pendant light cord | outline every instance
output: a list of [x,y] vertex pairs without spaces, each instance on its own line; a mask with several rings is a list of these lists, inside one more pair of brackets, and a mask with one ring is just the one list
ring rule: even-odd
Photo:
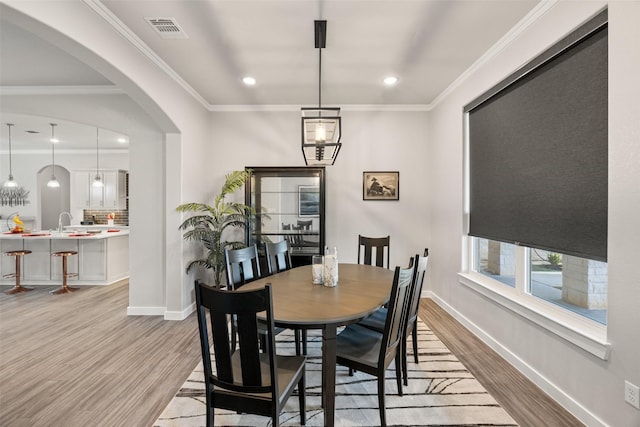
[[55,162],[54,147],[54,143],[51,143],[52,149],[52,175],[55,175]]
[[9,174],[11,178],[12,176],[12,151],[11,132],[11,128],[13,125],[14,124],[7,123],[8,128],[9,132],[9,161],[10,172]]
[[98,176],[99,172],[99,155],[98,150],[99,142],[99,128],[96,128],[96,177]]
[[318,107],[320,110],[322,105],[321,102],[321,88],[322,68],[322,48],[319,48],[319,73],[318,94],[318,99],[319,99],[318,103]]
[[52,134],[51,138],[52,154],[52,176],[55,176],[55,162],[54,147],[55,141],[54,143],[55,138],[54,131],[56,125],[55,123],[51,123]]

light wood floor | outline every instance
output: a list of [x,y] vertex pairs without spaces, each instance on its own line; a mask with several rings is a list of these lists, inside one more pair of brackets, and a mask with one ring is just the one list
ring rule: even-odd
[[419,315],[436,335],[456,356],[509,414],[523,427],[576,427],[584,425],[558,404],[505,360],[469,331],[430,299],[422,299],[420,304]]
[[[129,283],[125,282],[105,287],[85,287],[72,294],[56,296],[47,294],[53,288],[41,287],[24,295],[0,296],[0,427],[38,426],[59,427],[109,426],[137,427],[151,426],[200,359],[196,317],[192,314],[186,321],[164,321],[161,316],[126,316]],[[435,332],[521,426],[578,426],[582,425],[430,300],[422,300],[419,314]]]

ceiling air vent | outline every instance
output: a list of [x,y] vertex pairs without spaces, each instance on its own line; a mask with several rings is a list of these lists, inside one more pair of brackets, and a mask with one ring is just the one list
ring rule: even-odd
[[146,17],[145,19],[154,29],[162,38],[169,39],[184,39],[188,38],[187,34],[184,31],[176,21],[175,18],[167,17]]

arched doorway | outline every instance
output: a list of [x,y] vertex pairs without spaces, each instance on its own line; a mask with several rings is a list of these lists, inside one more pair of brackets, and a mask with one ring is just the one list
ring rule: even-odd
[[[70,212],[70,172],[65,168],[58,165],[47,165],[38,171],[37,178],[37,188],[40,208],[38,213],[40,228],[43,230],[55,230],[58,226],[58,219],[61,212]],[[52,171],[61,186],[58,187],[48,187],[47,184],[52,176]]]

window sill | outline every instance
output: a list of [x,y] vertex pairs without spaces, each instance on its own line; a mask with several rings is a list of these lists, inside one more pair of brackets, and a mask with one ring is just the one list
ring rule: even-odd
[[508,309],[595,356],[603,360],[608,360],[612,345],[606,341],[606,326],[602,325],[549,303],[530,295],[518,293],[515,289],[506,286],[479,273],[458,273],[459,282],[465,286]]

